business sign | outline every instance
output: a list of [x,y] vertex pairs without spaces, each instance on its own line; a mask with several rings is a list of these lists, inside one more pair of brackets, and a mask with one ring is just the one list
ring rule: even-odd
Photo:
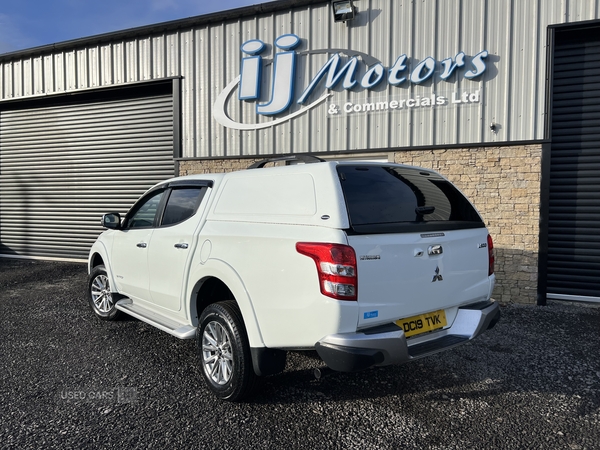
[[[438,61],[431,57],[424,58],[412,68],[408,67],[406,54],[402,55],[388,68],[371,56],[360,52],[334,49],[314,50],[299,52],[295,50],[302,40],[295,34],[286,34],[275,39],[275,47],[281,50],[273,58],[272,86],[266,102],[261,91],[263,66],[269,61],[260,56],[266,48],[265,43],[257,39],[246,41],[241,47],[242,56],[240,75],[234,79],[220,92],[215,103],[213,116],[217,122],[228,128],[242,130],[259,130],[283,123],[326,103],[335,94],[330,91],[341,84],[343,90],[358,89],[358,84],[363,89],[369,91],[384,83],[394,86],[419,85],[430,79],[450,82],[451,75],[458,73],[465,79],[474,79],[482,75],[486,70],[487,51],[483,50],[468,60],[464,52],[459,52],[454,56]],[[480,91],[468,92],[454,92],[449,95],[431,95],[406,98],[378,99],[357,104],[348,102],[338,104],[332,100],[326,106],[329,115],[352,114],[429,107],[440,107],[448,105],[480,102]],[[334,53],[311,79],[307,86],[297,86],[297,61],[298,55]],[[256,123],[241,123],[231,119],[227,113],[227,106],[237,88],[237,101],[254,103],[257,116],[275,116],[273,120]],[[319,91],[324,91],[319,97],[309,102]],[[293,103],[300,105],[299,109],[291,111]],[[342,60],[342,54],[348,54],[347,62]]]
[[480,102],[480,90],[476,90],[472,92],[466,91],[462,93],[455,91],[447,95],[442,95],[432,94],[429,96],[423,96],[417,95],[413,97],[395,99],[387,97],[369,98],[365,102],[359,103],[347,102],[340,104],[333,102],[328,104],[328,115],[333,116],[354,115],[358,113],[385,112],[425,108],[430,108],[441,107],[449,105],[471,104]]

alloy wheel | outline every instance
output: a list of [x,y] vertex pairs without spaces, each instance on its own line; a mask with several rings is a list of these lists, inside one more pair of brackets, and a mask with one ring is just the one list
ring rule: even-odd
[[114,305],[114,304],[107,276],[102,274],[96,277],[93,281],[91,287],[91,294],[92,300],[99,312],[106,313],[110,312]]
[[219,322],[211,321],[205,328],[202,337],[202,355],[204,370],[208,377],[215,383],[219,385],[224,385],[230,381],[233,371],[233,362],[232,347],[230,337],[226,329]]

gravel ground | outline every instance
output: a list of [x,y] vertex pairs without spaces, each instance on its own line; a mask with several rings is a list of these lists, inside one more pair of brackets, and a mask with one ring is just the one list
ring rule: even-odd
[[451,351],[401,366],[378,368],[354,374],[335,373],[315,381],[311,369],[323,366],[313,353],[290,352],[285,373],[265,379],[258,393],[246,403],[234,404],[215,400],[201,382],[194,341],[179,340],[134,319],[106,323],[96,319],[86,303],[86,266],[81,264],[0,259],[0,448],[202,448],[419,449],[522,449],[600,449],[600,305],[552,302],[546,307],[510,305],[502,308],[503,317],[497,326],[479,339]]

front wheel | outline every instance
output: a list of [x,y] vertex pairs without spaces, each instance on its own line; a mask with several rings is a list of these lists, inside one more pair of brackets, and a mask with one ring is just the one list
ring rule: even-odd
[[239,401],[251,393],[254,388],[257,378],[254,371],[246,332],[239,309],[235,301],[230,300],[209,305],[202,313],[197,330],[197,342],[198,352],[202,368],[202,374],[209,389],[219,398],[231,401]]
[[104,265],[98,265],[91,270],[88,282],[88,293],[90,305],[96,316],[103,320],[116,320],[121,316],[122,312],[116,309],[116,300],[115,295],[111,291],[108,276]]

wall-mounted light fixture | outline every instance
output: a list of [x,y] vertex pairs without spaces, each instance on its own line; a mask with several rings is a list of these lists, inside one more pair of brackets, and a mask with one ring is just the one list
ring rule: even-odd
[[356,14],[356,10],[353,4],[353,0],[345,0],[343,1],[332,1],[332,9],[334,20],[334,22],[346,22],[354,19]]

